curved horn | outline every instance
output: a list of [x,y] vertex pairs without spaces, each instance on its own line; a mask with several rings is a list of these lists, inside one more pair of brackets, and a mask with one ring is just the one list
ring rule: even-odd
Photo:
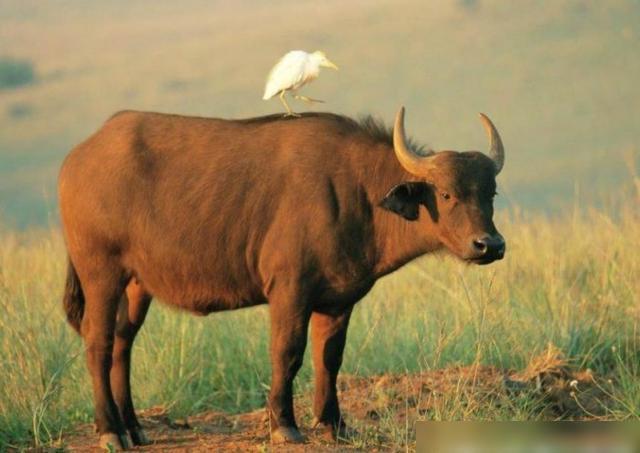
[[393,143],[396,156],[402,167],[410,173],[421,176],[424,175],[431,165],[428,158],[419,156],[410,149],[407,144],[404,126],[404,118],[405,108],[401,107],[396,116],[393,132]]
[[496,174],[500,173],[504,165],[505,155],[503,144],[500,136],[492,121],[484,114],[480,112],[480,118],[489,138],[490,144],[490,151],[489,156],[494,162],[496,169]]

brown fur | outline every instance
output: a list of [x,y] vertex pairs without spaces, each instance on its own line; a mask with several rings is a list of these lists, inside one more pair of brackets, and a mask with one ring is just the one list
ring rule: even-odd
[[437,153],[435,170],[419,177],[407,173],[396,160],[389,131],[373,120],[356,121],[334,114],[305,114],[298,118],[283,118],[279,115],[243,120],[223,120],[127,111],[112,116],[99,131],[73,150],[65,160],[59,176],[60,207],[70,261],[65,306],[71,324],[82,333],[87,349],[87,360],[93,383],[97,427],[100,433],[131,434],[135,443],[140,431],[131,400],[129,374],[131,346],[153,296],[166,303],[199,314],[269,303],[271,318],[272,385],[269,401],[272,428],[296,428],[292,403],[292,382],[302,362],[309,323],[312,327],[316,391],[314,410],[319,424],[336,429],[342,424],[335,387],[351,309],[370,289],[375,281],[418,256],[445,247],[463,259],[484,264],[502,256],[479,256],[471,241],[484,235],[498,235],[492,221],[495,172],[492,161],[481,153]]

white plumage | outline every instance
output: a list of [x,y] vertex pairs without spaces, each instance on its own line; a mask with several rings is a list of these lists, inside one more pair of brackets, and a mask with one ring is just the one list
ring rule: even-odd
[[269,74],[264,93],[263,99],[267,100],[278,94],[287,111],[287,115],[297,115],[290,108],[284,98],[285,93],[289,91],[293,92],[294,98],[303,100],[309,102],[324,102],[319,100],[309,98],[305,96],[296,95],[295,91],[307,83],[317,78],[321,67],[327,67],[338,70],[337,66],[327,58],[324,52],[318,51],[310,53],[300,50],[294,50],[285,54],[273,68]]

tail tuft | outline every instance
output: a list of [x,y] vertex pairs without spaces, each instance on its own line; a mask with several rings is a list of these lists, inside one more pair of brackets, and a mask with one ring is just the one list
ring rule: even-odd
[[80,327],[84,312],[84,306],[85,302],[83,293],[78,276],[74,267],[70,260],[69,260],[65,287],[63,299],[63,304],[67,317],[67,319],[71,326],[80,334]]

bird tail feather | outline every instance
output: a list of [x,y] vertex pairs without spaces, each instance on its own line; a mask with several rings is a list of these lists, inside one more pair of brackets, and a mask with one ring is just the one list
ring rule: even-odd
[[272,98],[277,92],[273,92],[275,91],[272,89],[267,88],[264,93],[263,98],[263,100],[267,100]]

